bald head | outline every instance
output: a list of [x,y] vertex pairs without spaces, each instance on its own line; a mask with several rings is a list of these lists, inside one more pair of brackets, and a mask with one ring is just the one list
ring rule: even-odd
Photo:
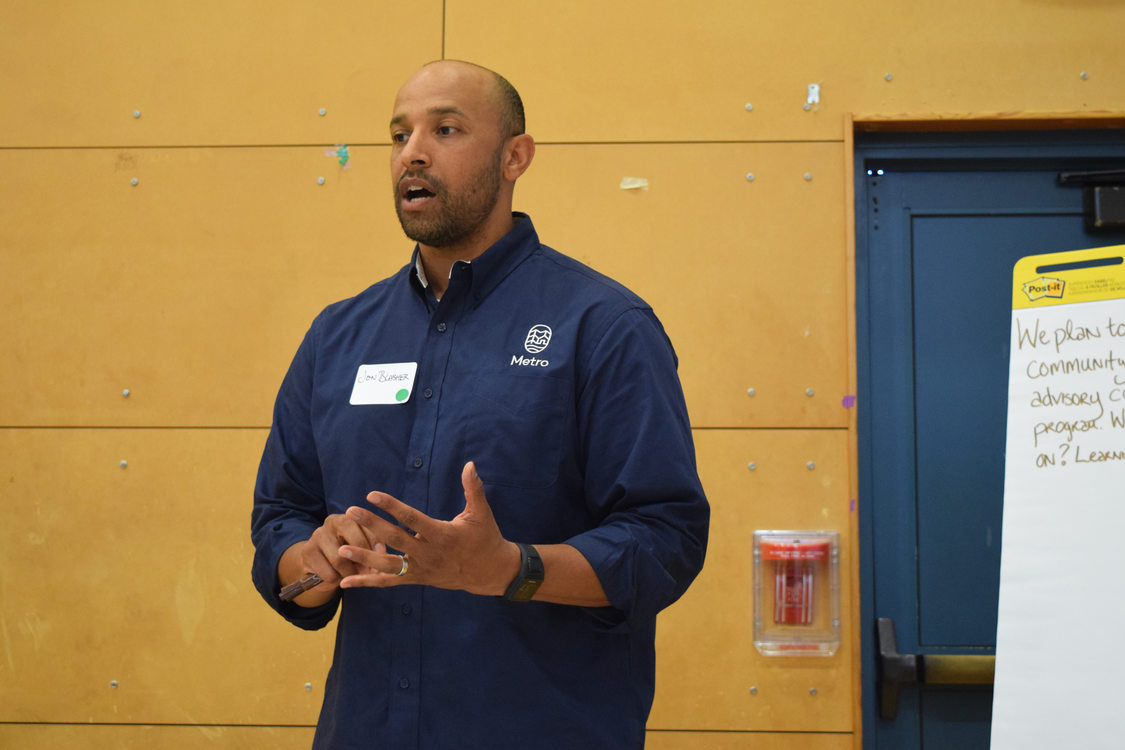
[[461,67],[471,71],[485,82],[499,119],[500,133],[503,139],[525,133],[526,126],[523,102],[518,92],[510,82],[500,74],[485,67],[467,61],[457,60],[438,60],[426,64],[422,70],[437,67]]
[[523,107],[513,87],[501,76],[481,66],[461,61],[438,61],[420,68],[398,91],[390,121],[392,182],[398,215],[406,234],[430,252],[440,248],[443,254],[463,260],[475,257],[506,233],[513,224],[511,208],[515,182],[530,165],[534,152],[534,140],[524,132]]

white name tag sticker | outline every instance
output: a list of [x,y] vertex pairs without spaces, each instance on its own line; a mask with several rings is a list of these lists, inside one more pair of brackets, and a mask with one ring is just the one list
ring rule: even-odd
[[353,405],[393,405],[407,403],[412,392],[417,366],[416,361],[407,363],[365,364],[359,366],[349,403]]

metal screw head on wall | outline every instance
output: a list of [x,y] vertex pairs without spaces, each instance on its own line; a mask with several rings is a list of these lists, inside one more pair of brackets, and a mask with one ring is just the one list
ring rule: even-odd
[[127,388],[122,390],[122,395],[125,399],[129,397],[131,393],[130,389]]
[[893,75],[890,73],[886,73],[884,76],[884,80],[890,83],[893,79]]
[[809,695],[813,697],[817,696],[818,692],[816,688],[810,688],[809,691]]
[[117,689],[119,683],[115,680],[111,680],[110,685],[111,689]]
[[811,388],[806,388],[805,392],[806,396],[811,397],[815,395],[815,393],[814,389],[810,387]]
[[758,692],[758,688],[755,686],[751,686],[749,690],[749,691],[752,696],[756,696]]
[[755,179],[755,174],[753,173],[747,173],[746,177],[747,181],[754,181]]
[[757,467],[755,462],[749,462],[747,466],[748,470],[753,471],[755,471]]
[[810,172],[806,172],[804,175],[804,180],[806,181],[810,181],[814,178]]
[[754,110],[754,106],[752,103],[746,103],[745,106],[745,110],[749,112]]
[[121,460],[119,465],[122,469],[127,468],[128,464],[129,463],[125,460]]
[[138,120],[141,116],[141,111],[138,109],[133,111],[133,117]]
[[811,461],[809,461],[806,465],[809,471],[810,470],[811,471],[815,469],[815,463]]
[[1084,71],[1080,73],[1080,78],[1083,80],[1089,80],[1089,73]]
[[318,115],[324,117],[322,116],[326,116],[327,111],[326,108],[321,107],[318,111]]
[[132,186],[137,186],[139,183],[139,179],[137,178],[133,178],[129,181]]
[[324,185],[326,181],[324,177],[318,177],[317,182],[318,185]]
[[748,388],[747,393],[747,395],[752,397],[756,395],[756,389],[754,388]]

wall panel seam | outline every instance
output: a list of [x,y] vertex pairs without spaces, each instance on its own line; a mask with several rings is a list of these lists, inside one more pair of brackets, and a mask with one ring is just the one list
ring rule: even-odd
[[[58,145],[0,145],[0,151],[74,150],[173,150],[208,149],[264,149],[321,148],[335,144],[326,141],[303,143],[255,143],[142,144]],[[536,146],[582,146],[677,145],[685,146],[698,145],[751,145],[792,144],[845,144],[844,139],[840,138],[824,139],[731,139],[709,140],[608,140],[574,141],[536,140]],[[342,139],[351,148],[390,147],[387,142],[353,141]]]

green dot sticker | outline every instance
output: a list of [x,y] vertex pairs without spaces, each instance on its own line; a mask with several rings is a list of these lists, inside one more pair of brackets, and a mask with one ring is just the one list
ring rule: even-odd
[[409,393],[410,393],[408,389],[399,389],[395,395],[396,401],[401,402],[405,401],[409,397]]

